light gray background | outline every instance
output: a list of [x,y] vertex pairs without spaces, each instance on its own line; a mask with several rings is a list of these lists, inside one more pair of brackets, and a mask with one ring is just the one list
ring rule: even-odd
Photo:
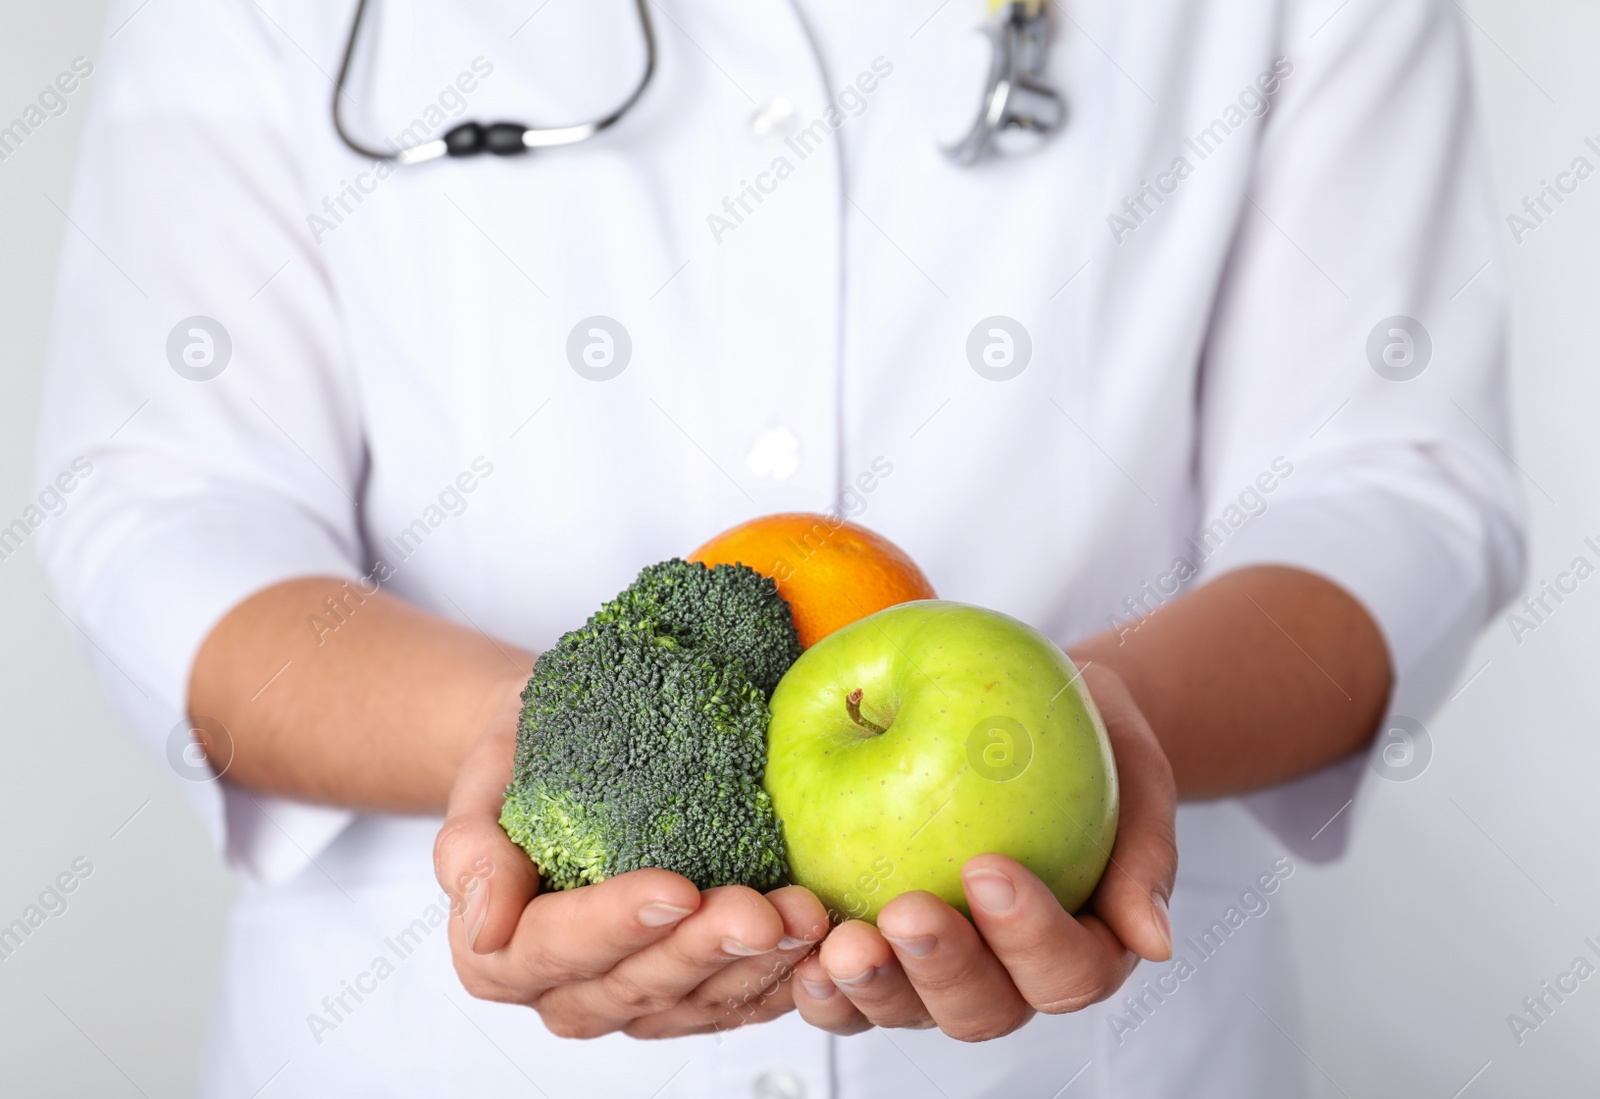
[[[1600,812],[1595,659],[1600,652],[1600,577],[1587,582],[1518,645],[1503,618],[1481,640],[1455,701],[1430,723],[1434,758],[1420,778],[1403,784],[1378,780],[1358,811],[1352,854],[1338,867],[1297,872],[1265,918],[1292,922],[1313,1005],[1308,1032],[1287,1035],[1314,1063],[1325,1096],[1455,1099],[1600,1093],[1600,978],[1586,983],[1518,1046],[1506,1017],[1600,938]],[[8,923],[78,856],[94,865],[62,916],[50,920],[0,966],[0,1092],[10,1095],[188,1095],[233,885],[169,777],[116,728],[77,648],[82,641],[49,600],[31,550],[0,562],[0,717],[7,744],[0,780],[0,924]],[[1532,583],[1552,579],[1600,533],[1600,374],[1594,363],[1600,340],[1600,176],[1586,183],[1520,246],[1504,237],[1513,291],[1518,456],[1533,516]],[[1600,165],[1582,139],[1600,136],[1600,72],[1593,63],[1600,8],[1573,0],[1466,0],[1461,4],[1481,93],[1502,216],[1581,154]],[[33,495],[31,455],[58,248],[71,227],[63,217],[90,82],[62,117],[52,119],[0,168],[0,517],[13,519]],[[12,118],[77,55],[97,56],[104,9],[101,0],[0,1],[0,122]]]

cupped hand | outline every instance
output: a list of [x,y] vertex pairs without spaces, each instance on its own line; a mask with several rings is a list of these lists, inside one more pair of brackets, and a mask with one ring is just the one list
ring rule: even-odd
[[1013,859],[994,854],[971,858],[963,867],[963,884],[973,921],[930,893],[918,891],[897,896],[880,911],[876,926],[854,919],[834,929],[817,952],[797,964],[792,997],[801,1015],[813,1025],[843,1035],[872,1027],[939,1028],[956,1039],[981,1042],[1018,1029],[1036,1013],[1059,1014],[1075,1011],[1111,996],[1141,958],[1162,962],[1173,955],[1168,904],[1178,861],[1174,833],[1176,794],[1171,768],[1155,736],[1121,680],[1113,672],[1090,665],[1083,678],[1105,721],[1116,760],[1121,790],[1120,821],[1107,869],[1089,904],[1075,916],[1065,911],[1043,882]]
[[829,930],[825,909],[808,890],[790,886],[765,895],[739,885],[700,891],[687,879],[663,870],[643,869],[578,889],[540,893],[537,869],[497,824],[513,760],[519,699],[511,697],[461,765],[435,847],[435,874],[453,901],[449,935],[455,968],[467,992],[478,998],[532,1006],[552,1033],[564,1037],[593,1037],[620,1030],[636,1037],[667,1037],[732,1028],[792,1011],[792,968]]

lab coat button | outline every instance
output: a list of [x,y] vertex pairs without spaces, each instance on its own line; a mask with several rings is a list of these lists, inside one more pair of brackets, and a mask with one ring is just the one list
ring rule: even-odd
[[755,440],[746,458],[746,465],[750,472],[759,477],[780,481],[785,480],[797,470],[800,464],[800,441],[793,431],[782,425],[766,428]]
[[791,135],[794,131],[796,108],[792,101],[784,97],[777,97],[758,108],[750,117],[749,126],[752,134],[758,139],[764,141],[778,141]]
[[773,1070],[764,1073],[756,1079],[753,1089],[754,1099],[804,1099],[805,1089],[801,1080],[791,1072],[784,1070]]

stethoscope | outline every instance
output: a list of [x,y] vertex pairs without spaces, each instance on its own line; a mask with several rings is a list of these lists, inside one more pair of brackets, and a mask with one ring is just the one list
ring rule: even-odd
[[[1044,72],[1050,40],[1050,26],[1044,0],[990,0],[990,17],[982,28],[991,45],[991,60],[977,116],[965,136],[941,150],[953,163],[972,165],[990,151],[1017,152],[1039,143],[1062,126],[1066,112],[1062,97],[1047,84]],[[368,2],[358,0],[334,90],[331,116],[338,136],[353,151],[371,159],[409,165],[445,156],[464,157],[487,153],[503,156],[586,141],[611,128],[631,111],[653,79],[657,65],[657,45],[647,0],[635,0],[646,52],[643,73],[630,94],[612,111],[591,121],[556,127],[533,127],[511,121],[486,124],[468,120],[441,136],[415,145],[382,151],[363,145],[348,134],[340,107]]]

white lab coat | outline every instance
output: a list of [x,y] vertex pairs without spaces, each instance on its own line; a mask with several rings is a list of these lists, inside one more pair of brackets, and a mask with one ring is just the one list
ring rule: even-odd
[[[903,545],[944,595],[1019,615],[1066,644],[1232,567],[1278,561],[1328,575],[1360,599],[1379,622],[1399,674],[1398,711],[1426,718],[1479,624],[1519,582],[1519,491],[1504,452],[1503,281],[1454,10],[1441,0],[1073,0],[1059,10],[1051,74],[1070,107],[1067,129],[1036,153],[958,169],[937,154],[979,92],[970,54],[978,0],[669,0],[653,7],[662,54],[657,79],[631,116],[600,140],[550,153],[379,170],[336,141],[327,110],[352,3],[122,0],[110,18],[67,236],[40,462],[42,478],[88,461],[38,541],[52,580],[129,729],[172,767],[246,884],[235,910],[202,1076],[202,1095],[402,1095],[542,1093],[553,1096],[1291,1097],[1306,1094],[1309,1066],[1281,904],[1297,866],[1341,849],[1362,760],[1248,799],[1184,808],[1174,922],[1186,966],[1143,966],[1115,1001],[978,1047],[917,1031],[828,1039],[794,1017],[714,1039],[557,1041],[529,1010],[472,1001],[452,973],[428,856],[436,821],[366,816],[243,793],[184,762],[182,710],[192,654],[217,619],[248,594],[293,575],[386,575],[390,592],[497,637],[541,649],[652,563],[754,514],[836,507]],[[603,112],[628,90],[642,57],[630,0],[433,5],[378,3],[346,101],[351,127],[373,143],[463,117],[556,123]],[[598,315],[625,329],[632,355],[610,381],[582,376],[568,353],[591,346]],[[1419,319],[1430,337],[1411,381],[1379,376],[1396,315]],[[220,375],[198,382],[178,372],[207,362],[191,316],[219,323],[232,347]],[[262,690],[290,688],[293,665]]]

